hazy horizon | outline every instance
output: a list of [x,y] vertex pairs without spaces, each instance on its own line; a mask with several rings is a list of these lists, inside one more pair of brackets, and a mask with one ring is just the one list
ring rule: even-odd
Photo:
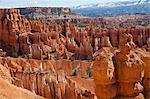
[[0,0],[0,8],[9,8],[24,7],[73,7],[81,5],[91,4],[100,3],[110,2],[125,1],[136,1],[134,0],[108,0],[110,1],[102,0],[81,0],[83,1],[79,0],[18,0],[20,1],[16,0],[4,0],[6,1]]

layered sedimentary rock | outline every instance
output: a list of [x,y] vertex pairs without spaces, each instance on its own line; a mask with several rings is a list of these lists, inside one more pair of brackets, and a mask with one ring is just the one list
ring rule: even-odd
[[104,47],[118,47],[119,41],[119,35],[122,33],[128,33],[132,34],[133,38],[133,40],[138,47],[146,46],[147,50],[149,46],[148,40],[150,37],[150,29],[147,25],[147,27],[140,26],[142,27],[117,28],[113,28],[109,29],[105,28],[101,28],[93,26],[92,24],[90,25],[83,24],[83,26],[78,25],[74,25],[63,21],[60,22],[62,23],[55,23],[47,22],[39,20],[31,20],[29,21],[24,17],[20,15],[20,11],[17,9],[1,9],[0,12],[1,12],[0,23],[0,38],[1,44],[3,48],[7,53],[9,55],[13,56],[12,53],[14,54],[21,55],[30,55],[31,58],[40,59],[92,59],[93,54],[101,48]]
[[[150,84],[149,69],[149,56],[144,56],[144,54],[141,54],[142,51],[135,51],[135,47],[141,47],[145,49],[145,51],[149,51],[150,45],[149,47],[150,30],[149,26],[135,26],[130,25],[129,27],[113,27],[103,20],[99,19],[81,19],[81,24],[72,24],[64,20],[60,20],[60,22],[46,22],[42,20],[28,20],[20,14],[19,10],[15,9],[0,9],[0,48],[4,49],[0,51],[0,56],[5,56],[22,57],[24,58],[14,58],[6,57],[0,58],[0,67],[1,78],[2,78],[9,83],[12,83],[17,86],[23,88],[30,90],[32,92],[42,96],[46,98],[61,99],[68,99],[75,98],[82,99],[87,98],[94,99],[96,94],[98,98],[106,99],[110,98],[131,99],[138,98],[143,99],[143,93],[145,98],[149,98],[150,93],[149,82]],[[82,23],[84,21],[92,21],[102,21],[103,26]],[[105,25],[109,25],[109,28],[105,28]],[[92,60],[96,59],[93,63],[89,61],[94,61]],[[1,73],[3,70],[6,74]],[[91,68],[93,68],[93,72],[91,72]],[[14,89],[19,90],[15,87]],[[88,60],[84,61],[80,60]]]
[[14,78],[12,78],[8,68],[10,68],[5,64],[6,65],[2,65],[0,62],[0,98],[3,99],[14,99],[12,98],[21,99],[28,99],[26,98],[31,99],[35,98],[38,99],[45,99],[42,97],[38,96],[33,93],[32,93],[29,91],[25,89],[17,87],[10,83],[12,83],[12,79]]
[[26,18],[22,17],[20,14],[19,10],[15,9],[1,9],[0,12],[1,13],[0,20],[0,36],[1,46],[9,52],[7,53],[11,52],[9,53],[17,52],[19,50],[19,46],[18,37],[20,33],[24,33],[24,32],[26,33],[31,30],[30,27],[29,23]]
[[21,12],[21,14],[29,18],[30,19],[36,19],[51,20],[53,17],[53,19],[58,18],[63,18],[61,19],[65,18],[74,17],[79,17],[79,15],[77,14],[72,12],[70,8],[64,7],[29,7],[27,8],[18,8]]
[[1,78],[0,79],[0,98],[3,99],[14,99],[12,98],[19,99],[45,99],[45,98],[38,96],[33,93],[32,93],[29,91],[25,89],[20,88],[13,85]]
[[[81,76],[83,78],[85,78],[83,80],[88,77],[87,69],[91,66],[91,63],[89,62],[74,61],[64,60],[60,60],[56,61],[52,60],[42,60],[44,61],[38,60],[34,60],[32,59],[28,60],[21,58],[1,58],[1,63],[3,66],[7,66],[7,67],[10,72],[13,84],[19,87],[27,89],[33,92],[46,98],[58,99],[79,98],[90,97],[88,98],[94,99],[95,95],[95,92],[88,89],[88,86],[83,87],[79,86],[81,85],[80,78],[82,82]],[[87,82],[91,83],[92,82],[93,84],[93,81],[89,79],[89,81],[87,78]],[[74,80],[70,77],[73,76],[74,78],[79,77],[78,79]],[[93,88],[94,90],[94,86],[92,86]],[[78,80],[79,78],[79,82]]]

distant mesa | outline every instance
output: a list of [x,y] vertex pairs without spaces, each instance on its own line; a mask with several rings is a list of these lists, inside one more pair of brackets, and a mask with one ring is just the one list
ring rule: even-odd
[[47,19],[54,18],[59,18],[64,19],[62,18],[77,17],[79,16],[79,14],[73,13],[70,8],[64,7],[29,7],[25,8],[18,8],[20,11],[21,15],[27,16],[25,17],[32,19],[30,18],[34,19],[38,19],[43,18]]

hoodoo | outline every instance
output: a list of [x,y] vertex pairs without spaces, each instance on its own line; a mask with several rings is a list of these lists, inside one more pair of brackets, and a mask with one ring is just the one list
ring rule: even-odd
[[120,99],[149,99],[150,97],[150,47],[150,28],[148,19],[149,15],[129,15],[125,17],[124,15],[113,17],[102,17],[90,18],[81,16],[72,12],[70,8],[54,7],[47,8],[37,7],[30,8],[0,9],[0,99],[12,99],[16,98],[21,99],[25,98],[26,99],[76,99],[113,99],[111,98]]

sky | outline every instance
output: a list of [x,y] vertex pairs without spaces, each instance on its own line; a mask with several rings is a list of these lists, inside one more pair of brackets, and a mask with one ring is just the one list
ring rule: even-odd
[[5,8],[3,7],[7,8],[11,8],[22,7],[73,7],[81,5],[92,4],[99,3],[110,2],[114,1],[112,2],[121,1],[133,1],[131,0],[0,0],[0,8]]

